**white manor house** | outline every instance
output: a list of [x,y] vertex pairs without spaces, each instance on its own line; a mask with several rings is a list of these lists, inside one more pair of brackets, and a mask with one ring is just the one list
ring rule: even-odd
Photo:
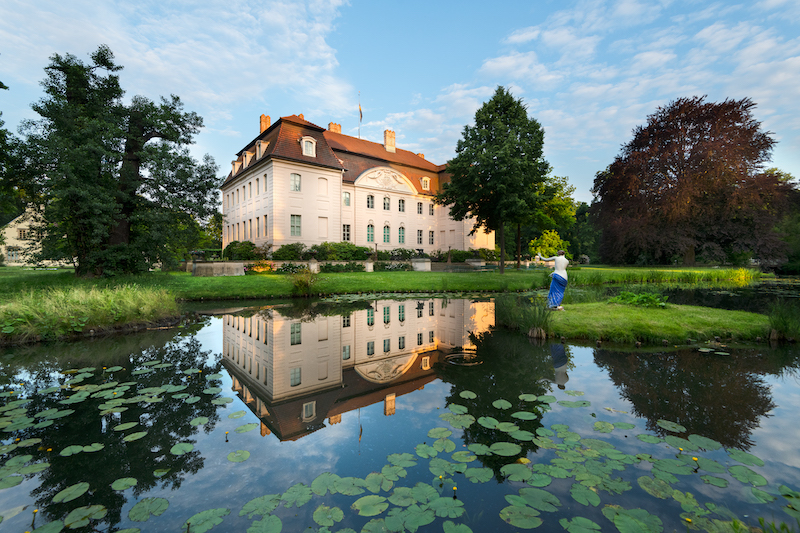
[[428,253],[451,249],[494,248],[494,234],[480,231],[470,237],[473,222],[451,220],[447,208],[435,205],[432,198],[447,179],[444,165],[436,165],[425,159],[423,155],[396,148],[394,131],[385,130],[383,145],[342,134],[340,124],[330,123],[327,130],[305,120],[302,114],[282,117],[273,124],[269,116],[261,115],[261,133],[237,154],[230,173],[221,187],[223,199],[223,248],[233,241],[251,241],[257,245],[272,244],[273,250],[285,244],[299,242],[309,247],[319,243],[345,241],[386,251],[398,248],[412,248]]

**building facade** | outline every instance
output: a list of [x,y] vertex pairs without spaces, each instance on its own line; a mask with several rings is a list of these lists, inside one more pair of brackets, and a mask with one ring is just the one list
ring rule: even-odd
[[327,130],[306,121],[302,115],[282,117],[273,124],[268,116],[261,115],[261,133],[237,154],[230,173],[221,188],[223,200],[223,247],[233,241],[253,241],[258,247],[270,243],[274,249],[285,244],[299,242],[309,247],[319,243],[344,241],[381,250],[408,248],[430,253],[439,250],[481,248],[494,248],[494,234],[479,232],[471,236],[472,222],[451,220],[446,207],[434,205],[433,199],[441,184],[448,179],[444,165],[435,165],[420,155],[395,147],[395,133],[389,129],[384,132],[384,144],[379,144],[342,134],[340,124],[330,123]]

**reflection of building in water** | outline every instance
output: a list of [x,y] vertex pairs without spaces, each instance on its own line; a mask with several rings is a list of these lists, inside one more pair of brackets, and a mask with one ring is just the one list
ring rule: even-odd
[[272,431],[282,440],[299,438],[322,427],[326,417],[331,425],[340,422],[342,413],[381,401],[385,402],[384,413],[393,415],[395,398],[419,388],[436,378],[433,367],[442,354],[459,347],[470,348],[469,334],[487,330],[494,322],[493,303],[458,300],[427,299],[398,301],[382,300],[373,302],[371,308],[357,311],[347,316],[318,317],[311,322],[280,315],[280,309],[273,309],[249,317],[225,315],[223,331],[223,361],[233,377],[234,388],[266,426],[262,425],[262,435]]

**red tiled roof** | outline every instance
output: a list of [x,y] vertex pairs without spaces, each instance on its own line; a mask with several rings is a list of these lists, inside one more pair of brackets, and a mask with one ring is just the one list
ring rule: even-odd
[[426,170],[429,172],[438,172],[439,166],[432,163],[412,152],[397,148],[395,154],[386,150],[383,144],[373,142],[325,130],[324,136],[333,150],[358,154],[385,161],[418,168]]

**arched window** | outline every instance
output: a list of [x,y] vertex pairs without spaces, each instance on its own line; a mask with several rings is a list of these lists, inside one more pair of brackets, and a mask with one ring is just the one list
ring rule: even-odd
[[368,195],[367,198],[367,208],[374,208],[374,196],[372,195]]
[[404,244],[405,242],[405,228],[401,226],[398,230],[398,243],[400,244]]
[[385,225],[383,229],[383,242],[386,243],[390,243],[390,226],[386,225]]
[[374,242],[374,225],[370,223],[367,227],[367,242]]
[[423,177],[421,180],[422,189],[428,191],[426,190],[430,190],[430,179],[427,177]]
[[390,198],[388,197],[384,197],[383,202],[383,206],[384,210],[390,210]]

